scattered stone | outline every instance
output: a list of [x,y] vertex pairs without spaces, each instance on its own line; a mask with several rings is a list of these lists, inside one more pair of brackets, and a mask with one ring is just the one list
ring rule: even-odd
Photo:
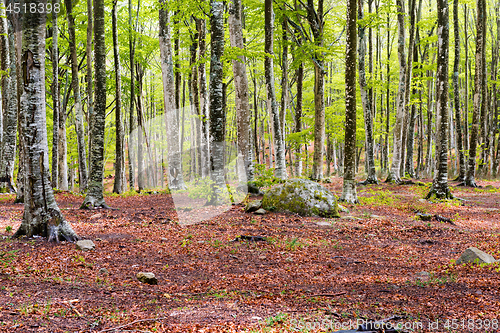
[[139,272],[136,276],[139,281],[143,283],[154,285],[158,285],[158,281],[154,274],[150,272]]
[[316,225],[321,226],[327,226],[331,227],[332,226],[331,222],[323,221],[319,221],[321,222],[316,222]]
[[425,199],[421,198],[422,199],[418,199],[419,202],[423,203],[427,203],[429,202]]
[[347,216],[342,217],[342,219],[355,220],[363,220],[360,218],[349,215]]
[[423,271],[415,274],[415,278],[419,280],[426,281],[428,281],[430,278],[431,274],[425,271]]
[[109,274],[109,272],[106,268],[102,268],[99,270],[99,274],[101,275],[105,275]]
[[244,240],[249,241],[266,241],[265,237],[259,236],[241,235],[239,236],[238,236],[231,242],[242,241]]
[[89,217],[90,220],[98,219],[98,218],[102,217],[102,213],[99,213],[95,214]]
[[262,201],[260,200],[256,200],[248,202],[245,208],[245,212],[249,213],[254,212],[261,208],[262,206]]
[[166,238],[161,238],[160,240],[163,242],[167,242],[169,240]]
[[305,179],[291,179],[284,183],[271,188],[265,194],[262,200],[262,208],[270,211],[274,210],[278,211],[296,213],[301,216],[340,217],[338,205],[335,197],[328,189],[313,181]]
[[382,219],[382,217],[377,215],[370,215],[370,218],[377,219]]
[[419,243],[423,245],[431,245],[436,244],[436,241],[428,239],[422,239],[424,240],[420,240]]
[[100,238],[97,238],[94,240],[99,242],[103,240]]
[[268,212],[265,209],[261,208],[260,208],[254,212],[254,214],[259,215],[264,215]]
[[418,213],[416,215],[420,220],[425,221],[431,221],[431,220],[433,216],[433,215],[430,214]]
[[496,262],[496,261],[493,256],[482,251],[474,247],[467,248],[464,252],[456,262],[457,264],[468,263],[477,263],[479,264],[484,263],[488,264]]
[[81,240],[76,242],[76,245],[79,250],[86,251],[92,250],[95,248],[95,244],[90,240]]

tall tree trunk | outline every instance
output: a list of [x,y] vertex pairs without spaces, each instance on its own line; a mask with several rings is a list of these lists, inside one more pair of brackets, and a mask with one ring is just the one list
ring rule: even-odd
[[159,11],[159,38],[162,73],[163,82],[165,117],[167,132],[168,154],[168,167],[169,187],[171,190],[184,189],[185,187],[182,170],[182,163],[179,142],[179,125],[177,119],[175,104],[175,82],[173,66],[172,51],[169,24],[168,10],[166,1],[160,0],[161,7]]
[[453,77],[453,83],[454,103],[456,124],[457,146],[459,162],[459,174],[457,180],[463,182],[465,179],[466,168],[465,167],[465,156],[463,146],[462,125],[460,107],[459,73],[460,57],[460,42],[459,25],[458,4],[458,0],[454,0],[453,5],[454,39],[455,54],[454,58]]
[[70,90],[68,78],[68,72],[66,72],[66,77],[65,79],[66,83],[63,96],[63,102],[61,108],[60,106],[58,135],[59,139],[58,154],[58,170],[59,174],[58,177],[59,189],[63,191],[68,191],[69,188],[68,183],[68,174],[67,151],[66,124],[67,114],[66,114],[69,91]]
[[[296,98],[295,121],[295,133],[300,133],[302,130],[302,122],[303,86],[304,70],[304,66],[302,61],[297,69],[297,83],[296,90],[297,88]],[[299,178],[302,174],[302,165],[301,146],[301,142],[299,141],[296,148],[295,153],[295,166],[296,174]]]
[[[233,67],[235,91],[235,101],[237,116],[237,133],[238,155],[239,159],[243,162],[244,172],[244,178],[240,177],[240,184],[245,183],[250,192],[259,192],[253,185],[247,183],[254,180],[254,171],[251,140],[250,115],[250,110],[248,86],[248,81],[246,71],[246,60],[244,56],[239,56],[237,60],[233,60]],[[233,4],[230,9],[229,26],[230,24],[230,38],[231,46],[244,50],[242,23],[242,6],[240,0],[233,0]]]
[[280,179],[287,179],[287,173],[285,161],[285,146],[283,136],[282,126],[279,115],[276,99],[274,79],[273,58],[274,57],[273,44],[274,17],[273,10],[273,0],[265,0],[265,51],[266,55],[265,60],[265,75],[267,91],[267,104],[271,114],[274,134],[275,149],[276,159],[275,176]]
[[199,64],[198,68],[199,82],[200,108],[200,114],[202,115],[201,122],[201,139],[200,143],[201,147],[201,155],[202,167],[201,171],[203,179],[208,176],[210,172],[209,168],[210,164],[209,153],[209,118],[208,103],[206,81],[206,68],[204,59],[206,50],[206,31],[205,20],[201,19],[197,19],[197,23],[199,36]]
[[16,78],[16,66],[13,58],[14,54],[14,41],[12,37],[9,33],[7,22],[5,6],[0,9],[0,30],[1,36],[0,40],[1,54],[1,68],[4,72],[1,79],[2,85],[2,104],[3,122],[2,127],[3,131],[1,152],[0,159],[0,192],[5,192],[14,193],[16,190],[13,185],[13,177],[16,151],[17,101],[16,95],[17,91]]
[[[94,105],[92,71],[92,61],[93,57],[92,50],[93,37],[92,39],[93,29],[92,6],[92,0],[87,0],[87,31],[86,42],[87,40],[86,49],[86,79],[87,87],[86,85],[87,97],[87,116],[88,124],[87,128],[88,140],[88,150],[89,152],[88,161],[90,161],[90,153],[92,145],[92,138],[91,133]],[[91,174],[92,170],[89,170],[89,174]]]
[[441,199],[451,199],[453,197],[448,186],[448,125],[449,121],[448,108],[448,99],[449,45],[449,17],[448,0],[437,0],[438,29],[437,72],[436,79],[437,77],[436,92],[437,110],[440,120],[437,129],[437,136],[436,141],[438,144],[438,150],[436,151],[437,163],[437,168],[431,189],[426,198],[435,197]]
[[[201,175],[202,162],[200,157],[201,155],[201,123],[202,115],[200,111],[199,86],[198,83],[198,67],[196,63],[197,50],[199,43],[199,33],[197,29],[192,38],[190,49],[190,65],[191,69],[190,78],[190,85],[189,89],[191,93],[190,95],[192,107],[192,112],[195,117],[194,124],[191,135],[194,139],[191,148],[192,153],[194,153],[192,162],[193,163],[193,172],[191,176]],[[182,150],[183,140],[181,140],[181,148]],[[184,116],[184,109],[183,114]]]
[[129,117],[129,132],[128,151],[129,173],[129,186],[130,190],[135,189],[135,156],[134,152],[135,142],[134,138],[135,122],[134,112],[135,104],[135,90],[136,92],[135,83],[135,29],[132,23],[132,0],[128,0],[128,10],[129,18],[128,16],[129,30],[129,50],[130,72],[130,94]]
[[222,57],[224,50],[224,26],[223,17],[224,11],[223,6],[223,2],[219,1],[211,0],[210,6],[211,44],[212,54],[210,68],[210,146],[211,153],[210,158],[212,189],[212,196],[209,201],[212,204],[218,204],[223,202],[222,191],[225,187],[224,171],[225,151],[225,130],[224,126],[226,117],[223,98],[223,66]]
[[113,192],[119,194],[124,191],[125,170],[124,147],[124,133],[122,115],[121,81],[121,71],[119,51],[118,41],[117,20],[117,0],[114,0],[113,4],[112,17],[113,43],[115,78],[115,95],[116,100],[115,109],[115,124],[116,128],[115,149],[115,177],[114,181]]
[[[53,106],[53,130],[52,153],[52,187],[59,189],[58,176],[58,166],[59,124],[60,103],[59,80],[59,68],[58,35],[59,35],[58,26],[57,15],[52,15],[52,40],[51,59],[53,72],[52,73],[53,78],[51,87]],[[53,9],[59,2],[59,0],[52,0]]]
[[[143,92],[143,81],[144,73],[142,65],[139,63],[137,63],[135,68],[136,72],[136,78],[138,89],[136,98],[137,120],[137,168],[138,178],[137,182],[138,186],[138,191],[140,192],[146,188],[146,177],[145,162],[146,156],[145,149],[146,140],[145,136],[144,117],[143,102],[142,98]],[[141,45],[139,42],[139,49]]]
[[108,208],[104,200],[103,194],[104,150],[105,118],[106,110],[106,60],[105,33],[105,7],[104,0],[94,0],[94,36],[95,58],[94,66],[95,78],[95,105],[92,132],[93,143],[91,153],[91,158],[90,163],[92,172],[88,187],[88,191],[81,207],[89,209],[96,208]]
[[406,77],[406,64],[405,41],[405,32],[404,17],[405,15],[404,0],[396,0],[396,4],[398,9],[398,56],[400,67],[399,79],[396,105],[397,109],[394,130],[393,152],[392,163],[386,182],[391,182],[400,183],[401,181],[400,169],[401,165],[401,158],[403,131],[403,125],[404,119],[406,87],[405,83]]
[[481,100],[483,85],[483,67],[485,64],[483,63],[484,43],[486,26],[485,25],[485,17],[486,13],[483,10],[485,0],[477,0],[477,13],[476,54],[475,56],[476,60],[476,69],[474,79],[473,115],[472,121],[472,125],[470,133],[469,159],[466,177],[463,184],[466,186],[477,187],[475,180],[476,164],[477,148],[479,136],[479,127],[481,107]]
[[[62,215],[55,201],[52,188],[49,179],[49,166],[46,124],[45,81],[45,32],[46,16],[37,12],[33,13],[29,12],[23,13],[23,58],[24,88],[21,98],[21,123],[23,127],[23,139],[25,150],[25,157],[23,162],[25,166],[25,196],[23,220],[14,236],[19,237],[23,235],[30,237],[34,235],[47,236],[49,241],[57,241],[62,238],[71,242],[79,238]],[[45,0],[33,0],[33,4],[45,6]]]
[[[14,203],[24,203],[24,193],[25,185],[24,187],[25,167],[23,161],[25,161],[25,157],[23,125],[21,121],[22,112],[20,99],[24,89],[22,70],[16,70],[16,83],[17,118],[17,127],[19,138],[19,158],[17,178],[16,180],[17,186],[16,199],[15,197]],[[12,21],[14,29],[15,57],[15,64],[17,68],[22,68],[22,25],[21,18],[19,13],[13,13],[12,17]]]
[[[464,92],[464,125],[463,123],[464,131],[464,150],[467,151],[469,150],[469,121],[468,123],[469,115],[469,80],[470,74],[468,70],[469,57],[468,40],[469,39],[467,26],[468,24],[468,9],[466,4],[464,4],[464,33],[465,39],[464,37],[465,55],[465,69]],[[465,165],[466,172],[467,174],[467,165]]]
[[[488,130],[487,107],[489,110],[488,103],[488,99],[487,74],[486,51],[487,25],[486,26],[487,16],[486,1],[477,2],[481,4],[482,17],[481,15],[483,30],[483,36],[481,40],[482,44],[481,61],[481,94],[480,98],[481,102],[480,117],[481,126],[480,129],[481,131],[479,139],[479,145],[481,152],[477,172],[481,175],[486,175],[487,171],[487,162],[488,140],[487,136]],[[477,42],[479,42],[479,38],[477,38]]]
[[[365,71],[366,36],[365,31],[366,27],[363,25],[358,26],[358,38],[359,42],[358,46],[359,60],[359,77],[360,91],[362,102],[364,117],[364,123],[366,139],[366,151],[367,179],[362,183],[367,184],[377,184],[378,182],[376,174],[374,154],[374,148],[372,106],[369,96],[369,92],[367,89],[367,85]],[[363,9],[363,0],[359,0],[358,5],[358,19],[362,22],[364,18]]]
[[87,189],[88,183],[88,178],[86,158],[85,137],[84,130],[82,106],[78,75],[78,63],[76,46],[75,25],[72,7],[74,6],[71,0],[65,0],[65,4],[67,13],[68,27],[69,45],[71,61],[72,81],[72,86],[74,99],[75,117],[75,125],[77,137],[79,173],[79,183],[80,191],[83,192]]
[[357,203],[358,201],[356,190],[355,171],[356,147],[356,50],[357,38],[356,34],[357,20],[356,18],[357,0],[349,0],[347,6],[347,21],[346,54],[345,76],[346,96],[345,141],[344,166],[343,189],[340,200],[350,203]]

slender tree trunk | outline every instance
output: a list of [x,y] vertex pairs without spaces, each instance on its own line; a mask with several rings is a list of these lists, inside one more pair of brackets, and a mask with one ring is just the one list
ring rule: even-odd
[[477,19],[476,48],[476,69],[474,79],[473,115],[472,120],[472,124],[470,134],[469,159],[466,177],[463,184],[466,186],[477,187],[475,180],[476,164],[477,148],[479,136],[479,127],[481,107],[481,98],[483,86],[483,81],[482,79],[484,62],[483,64],[484,43],[483,41],[485,37],[485,19],[484,17],[486,13],[483,12],[483,2],[486,0],[477,0]]
[[[469,39],[467,25],[468,21],[467,16],[468,18],[468,9],[466,4],[464,4],[464,31],[465,39],[464,37],[465,55],[465,69],[464,92],[464,137],[464,150],[467,151],[469,150],[469,121],[468,123],[469,115],[469,80],[470,74],[468,70],[469,57],[468,40]],[[465,170],[467,174],[467,165],[465,165]]]
[[[366,27],[361,24],[358,28],[358,38],[359,42],[358,46],[359,60],[359,77],[360,91],[363,108],[363,112],[365,120],[364,123],[366,139],[366,151],[367,179],[362,183],[367,184],[377,184],[378,182],[376,174],[374,154],[374,149],[372,107],[367,86],[365,71],[366,36],[365,31]],[[359,0],[358,5],[358,19],[362,22],[364,18],[363,9],[363,0]]]
[[[480,98],[481,102],[480,117],[481,126],[480,128],[481,132],[478,140],[481,153],[478,165],[478,174],[485,176],[487,172],[487,162],[488,140],[487,136],[488,130],[487,108],[488,104],[488,99],[487,74],[486,51],[487,25],[486,26],[487,16],[486,1],[478,1],[478,5],[481,4],[482,8],[481,7],[482,14],[481,18],[483,22],[481,23],[483,27],[483,35],[481,40],[482,44],[481,61],[481,94]],[[479,42],[479,36],[476,41]]]
[[285,158],[285,146],[283,136],[282,126],[277,105],[274,80],[273,57],[273,35],[274,25],[273,0],[265,0],[265,51],[266,55],[265,60],[265,75],[267,91],[267,104],[271,114],[274,134],[276,167],[275,168],[275,177],[282,179],[287,179],[287,174]]
[[[21,96],[24,91],[22,70],[16,70],[16,84],[17,88],[16,92],[17,110],[17,127],[19,138],[19,158],[17,178],[17,188],[16,197],[13,203],[24,203],[24,192],[25,188],[24,184],[25,170],[25,166],[23,162],[25,161],[25,154],[23,125],[21,121],[22,114],[21,103]],[[12,21],[14,28],[15,58],[15,64],[17,68],[22,68],[22,25],[20,15],[19,13],[13,13],[12,17]]]
[[[194,127],[191,134],[194,143],[191,148],[192,152],[194,153],[193,166],[193,172],[192,176],[197,175],[201,175],[202,162],[200,157],[201,155],[201,119],[202,117],[200,109],[199,89],[198,82],[198,67],[196,64],[197,49],[199,44],[199,35],[198,31],[193,36],[190,48],[191,55],[190,60],[191,71],[190,78],[190,87],[191,95],[193,112],[193,116],[195,116]],[[183,144],[181,139],[181,150]]]
[[71,90],[68,79],[68,72],[66,72],[66,77],[65,79],[66,83],[63,96],[63,100],[62,107],[60,107],[59,119],[59,123],[58,134],[59,139],[58,154],[59,152],[58,161],[58,170],[59,174],[58,177],[59,189],[63,191],[68,191],[69,188],[68,183],[68,174],[67,151],[66,124],[67,114],[66,114],[69,91],[67,90]]
[[[250,111],[248,81],[246,71],[246,60],[244,56],[240,56],[237,60],[233,60],[233,67],[235,91],[235,102],[237,113],[237,131],[238,157],[242,160],[244,169],[244,178],[240,177],[240,183],[245,183],[245,187],[248,182],[254,181],[254,170],[251,140],[250,115]],[[229,26],[230,24],[230,38],[231,46],[244,50],[242,23],[242,6],[240,0],[233,0],[233,4],[230,9]],[[248,192],[258,192],[258,190],[251,184],[248,184]]]
[[[144,149],[146,141],[145,138],[144,113],[142,100],[143,90],[142,91],[143,84],[143,80],[144,74],[142,65],[138,62],[135,67],[136,71],[136,78],[138,89],[136,98],[137,120],[137,161],[138,159],[137,168],[138,177],[137,179],[138,191],[140,192],[147,187],[146,182],[146,177],[145,162],[146,154]],[[139,42],[139,49],[141,44]]]
[[129,186],[130,190],[135,189],[135,157],[134,150],[135,142],[134,138],[135,122],[134,112],[135,100],[135,62],[135,36],[133,36],[135,33],[135,29],[132,23],[132,0],[128,0],[128,10],[129,18],[128,16],[129,30],[129,50],[130,72],[130,87],[129,132],[128,150],[129,172]]
[[86,158],[85,137],[84,130],[82,106],[78,75],[78,63],[76,46],[75,25],[72,7],[73,5],[71,0],[65,0],[67,15],[68,25],[69,45],[71,61],[72,79],[72,85],[74,101],[75,117],[75,125],[77,137],[79,173],[79,183],[80,191],[83,192],[87,189],[88,183],[88,178]]
[[[48,237],[48,241],[57,241],[62,238],[71,242],[79,238],[62,215],[55,201],[52,188],[49,179],[49,167],[46,125],[45,82],[45,32],[46,16],[37,12],[33,13],[29,12],[23,13],[23,58],[24,88],[21,98],[21,105],[22,111],[20,120],[23,127],[23,141],[25,149],[25,157],[23,162],[25,166],[25,196],[23,220],[14,237],[40,235]],[[34,4],[45,6],[45,0],[34,0]]]
[[[93,57],[92,50],[93,37],[92,39],[93,29],[92,4],[92,0],[87,0],[87,34],[86,38],[87,42],[86,47],[86,61],[87,65],[86,72],[86,80],[87,84],[86,88],[87,94],[87,116],[88,124],[87,128],[88,140],[88,150],[89,152],[88,161],[90,161],[90,155],[92,144],[92,139],[91,132],[93,115],[94,105],[93,89],[92,68],[92,61]],[[89,176],[93,171],[89,169]]]
[[448,186],[448,122],[448,99],[449,45],[449,15],[448,0],[437,0],[438,28],[438,34],[437,77],[436,93],[437,109],[440,119],[436,138],[438,149],[436,152],[437,162],[437,168],[431,189],[426,198],[432,197],[449,199],[453,198]]
[[115,124],[116,128],[115,149],[115,177],[114,181],[113,192],[119,194],[124,191],[125,168],[124,149],[124,133],[122,115],[121,81],[121,71],[119,51],[118,41],[117,20],[117,0],[114,0],[113,4],[112,17],[113,41],[115,76],[115,95],[116,100],[115,109]]
[[199,34],[199,64],[198,68],[200,104],[201,124],[201,154],[202,168],[201,172],[203,178],[208,177],[210,172],[209,168],[210,164],[209,153],[209,122],[208,103],[206,81],[206,71],[204,58],[206,50],[206,33],[205,20],[201,19],[197,19],[198,30]]
[[358,203],[356,190],[355,171],[356,147],[356,49],[357,39],[356,32],[357,20],[356,18],[357,0],[349,0],[347,6],[347,27],[346,64],[345,71],[346,99],[345,137],[343,190],[340,200],[350,203]]
[[226,114],[225,113],[223,97],[223,66],[222,57],[224,50],[224,44],[223,3],[220,1],[211,0],[210,6],[211,44],[212,54],[210,68],[210,146],[211,153],[210,158],[212,188],[212,196],[209,201],[210,204],[219,204],[223,202],[222,192],[225,187],[224,171],[225,151],[225,129],[224,127]]
[[466,168],[465,167],[465,156],[463,147],[462,126],[460,107],[459,73],[460,57],[460,42],[459,25],[458,4],[458,0],[454,0],[453,5],[454,38],[454,43],[455,51],[453,73],[453,83],[454,103],[456,124],[457,146],[459,162],[459,174],[457,180],[463,182],[465,179]]
[[93,121],[93,126],[91,130],[93,141],[90,164],[92,172],[89,183],[87,194],[82,204],[81,208],[91,209],[94,208],[108,208],[104,200],[103,193],[104,154],[105,115],[106,113],[106,58],[105,35],[105,26],[104,13],[105,9],[104,0],[94,0],[94,20],[95,24],[94,31],[95,63],[95,107]]
[[400,171],[401,163],[401,156],[403,132],[406,88],[405,82],[406,78],[406,61],[405,44],[404,7],[404,0],[396,0],[398,11],[398,55],[400,67],[399,80],[396,107],[397,107],[396,120],[394,130],[393,155],[391,168],[386,182],[391,182],[400,183],[401,181]]
[[[52,92],[53,110],[53,130],[52,153],[52,187],[59,189],[58,176],[58,163],[59,127],[60,100],[59,83],[59,68],[58,35],[59,35],[58,26],[57,15],[52,15],[52,41],[51,58],[53,73],[52,71],[53,78],[51,88]],[[59,0],[52,0],[53,9],[59,2]]]
[[[302,130],[302,121],[303,87],[304,67],[303,63],[300,63],[297,72],[297,88],[296,99],[295,122],[295,133],[300,133]],[[299,142],[295,151],[296,162],[295,163],[296,174],[299,178],[302,174],[302,165],[301,142]]]
[[160,2],[161,7],[159,11],[159,19],[160,29],[159,40],[163,83],[164,99],[165,117],[167,132],[168,154],[168,165],[169,187],[171,190],[184,189],[185,187],[182,170],[182,163],[179,142],[179,125],[177,119],[175,104],[175,80],[173,66],[172,51],[169,24],[168,10],[166,7],[166,1],[162,0]]
[[7,23],[5,6],[0,11],[0,33],[2,34],[0,39],[1,45],[1,68],[4,72],[1,79],[2,85],[2,105],[3,119],[2,129],[3,129],[1,153],[0,158],[0,192],[16,193],[13,182],[13,177],[15,162],[16,146],[17,106],[17,100],[16,95],[17,91],[16,78],[16,66],[13,58],[14,54],[14,41],[12,37],[9,33],[9,29]]

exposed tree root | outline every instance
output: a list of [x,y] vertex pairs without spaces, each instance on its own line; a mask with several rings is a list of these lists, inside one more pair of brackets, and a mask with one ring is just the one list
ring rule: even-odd
[[457,185],[458,186],[462,186],[467,187],[478,188],[482,186],[477,185],[475,181],[476,180],[469,180],[465,179],[465,180]]
[[441,188],[436,188],[433,186],[432,185],[431,189],[425,198],[427,200],[431,198],[442,199],[453,199],[455,198],[447,186],[445,189]]
[[379,184],[378,180],[376,178],[372,178],[368,177],[367,179],[363,181],[358,183],[358,185],[375,185]]

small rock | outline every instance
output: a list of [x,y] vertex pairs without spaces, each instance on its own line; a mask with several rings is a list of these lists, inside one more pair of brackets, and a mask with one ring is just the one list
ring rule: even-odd
[[474,247],[467,248],[464,252],[456,262],[457,264],[468,263],[477,263],[479,264],[484,263],[488,264],[496,262],[496,261],[493,256],[482,251]]
[[106,268],[102,268],[99,270],[99,274],[101,275],[105,275],[109,274],[109,272]]
[[99,238],[94,239],[99,242],[102,241],[102,240],[103,239]]
[[92,250],[95,248],[95,244],[90,240],[79,240],[81,241],[77,241],[76,244],[77,248],[83,251],[87,251]]
[[324,221],[319,221],[321,222],[316,222],[316,225],[321,226],[330,226],[331,228],[332,224],[330,222]]
[[260,200],[249,201],[245,208],[245,212],[249,213],[254,212],[261,208],[262,204],[262,201]]
[[418,201],[422,203],[426,203],[429,202],[425,199],[422,198],[418,200]]
[[254,212],[254,214],[259,215],[263,215],[267,213],[267,211],[265,209],[261,208],[260,208]]
[[150,272],[139,272],[136,276],[139,281],[143,283],[154,285],[158,285],[158,281],[154,274]]
[[433,215],[430,214],[418,213],[416,215],[420,220],[425,221],[431,221],[433,216]]
[[415,276],[417,279],[423,280],[427,280],[430,279],[430,273],[426,272],[427,271],[423,271],[418,273],[416,273]]
[[166,238],[161,238],[160,240],[163,242],[167,242],[169,240]]
[[348,209],[345,207],[339,204],[337,204],[339,210],[344,213],[350,213],[349,209]]

